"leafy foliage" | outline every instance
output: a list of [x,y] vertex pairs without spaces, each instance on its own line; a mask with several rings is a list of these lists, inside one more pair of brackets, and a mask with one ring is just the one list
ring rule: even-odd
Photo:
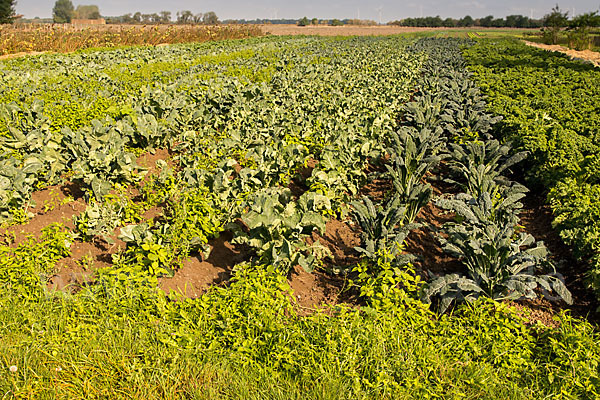
[[386,250],[391,252],[394,256],[400,255],[402,245],[410,230],[420,226],[417,224],[409,224],[405,222],[407,209],[402,203],[400,197],[396,195],[388,200],[385,204],[375,206],[371,200],[367,197],[363,196],[362,201],[355,201],[351,203],[354,209],[354,215],[361,228],[362,244],[363,247],[355,247],[359,252],[364,253],[369,259],[375,259],[379,252]]
[[[443,227],[447,238],[440,237],[444,250],[458,258],[467,268],[467,277],[456,274],[447,275],[432,281],[425,293],[427,298],[437,295],[441,297],[440,309],[445,310],[453,300],[465,300],[472,301],[480,296],[487,296],[497,300],[528,298],[537,298],[536,290],[539,286],[547,295],[552,290],[568,303],[572,302],[571,295],[564,285],[562,278],[548,260],[546,248],[540,243],[536,244],[532,235],[521,232],[515,232],[517,219],[514,213],[513,204],[506,202],[495,209],[489,194],[485,192],[478,198],[470,198],[467,202],[464,196],[452,201],[440,201],[437,205],[454,210],[462,221],[458,223],[449,223]],[[550,274],[540,275],[536,272],[550,269]]]
[[430,186],[421,183],[426,173],[430,171],[439,164],[443,157],[439,154],[443,145],[443,141],[439,131],[435,132],[425,128],[420,131],[404,127],[400,131],[391,135],[393,146],[387,149],[391,156],[392,166],[386,165],[387,170],[392,179],[395,191],[401,202],[407,206],[406,216],[407,222],[413,222],[421,208],[428,203],[432,195],[432,190]]
[[[461,182],[449,181],[459,184],[465,192],[477,197],[484,193],[490,193],[495,197],[501,194],[497,192],[508,186],[515,187],[502,174],[511,167],[525,159],[527,156],[527,152],[518,152],[509,156],[511,149],[509,144],[502,145],[496,140],[490,140],[485,142],[479,141],[469,142],[463,145],[451,144],[451,158],[450,165],[454,172],[461,178]],[[523,193],[526,189],[519,187],[518,190]]]
[[543,19],[543,24],[546,29],[544,32],[544,36],[547,40],[549,44],[557,44],[558,40],[558,34],[562,28],[568,25],[568,12],[563,12],[557,4],[553,9],[552,7],[551,13],[545,15]]
[[318,211],[318,203],[303,201],[293,202],[290,190],[277,191],[273,189],[259,192],[248,199],[249,211],[242,216],[242,220],[248,230],[247,233],[235,226],[237,233],[234,242],[246,244],[253,248],[262,263],[268,263],[285,270],[296,264],[300,265],[310,273],[314,269],[314,265],[317,260],[313,254],[304,254],[311,249],[303,241],[314,230],[325,231],[325,219]]
[[[429,302],[435,297],[440,296],[440,310],[445,311],[453,301],[473,301],[481,296],[487,296],[498,300],[536,297],[538,286],[547,294],[552,289],[567,302],[571,302],[571,296],[560,277],[546,258],[546,249],[542,245],[534,246],[535,240],[531,235],[517,231],[518,215],[526,188],[507,179],[504,175],[510,168],[526,158],[528,152],[518,152],[511,154],[511,147],[491,138],[489,132],[500,119],[487,113],[485,100],[479,90],[470,79],[456,42],[448,42],[453,49],[439,56],[435,50],[426,68],[435,69],[438,82],[433,79],[427,79],[423,95],[427,103],[434,101],[453,111],[434,120],[433,128],[458,141],[449,145],[448,160],[454,179],[447,179],[450,183],[456,184],[465,191],[452,199],[440,198],[436,205],[456,212],[456,222],[445,224],[438,238],[446,251],[462,262],[466,269],[466,276],[461,274],[451,274],[434,279],[424,290],[424,299]],[[471,141],[459,133],[462,132],[478,132]],[[550,274],[538,275],[545,269],[550,269]],[[435,48],[438,43],[422,43]]]
[[16,0],[4,0],[0,2],[0,24],[4,24],[13,23],[15,16],[15,10]]
[[512,141],[518,149],[530,152],[531,156],[523,169],[531,185],[538,190],[544,189],[549,191],[549,201],[554,211],[554,225],[566,243],[574,246],[574,255],[589,263],[590,268],[587,272],[590,285],[597,290],[600,267],[598,260],[598,219],[594,218],[597,201],[598,170],[597,162],[599,150],[596,139],[600,131],[600,119],[597,99],[600,75],[594,68],[555,54],[531,48],[512,41],[503,40],[494,43],[482,41],[464,52],[478,81],[488,96],[491,110],[503,116],[505,120],[495,128],[498,137]]
[[[340,397],[413,397],[459,395],[499,395],[509,392],[523,398],[542,397],[560,393],[582,398],[597,396],[599,378],[597,367],[600,339],[590,324],[565,315],[556,316],[561,325],[555,329],[528,325],[526,320],[506,305],[483,299],[436,319],[433,313],[408,295],[410,287],[394,290],[389,296],[371,297],[382,301],[362,310],[342,306],[331,310],[331,315],[322,312],[300,317],[291,303],[290,290],[284,276],[277,274],[268,266],[239,266],[230,287],[212,289],[196,300],[168,301],[164,293],[140,288],[132,291],[93,287],[67,298],[58,295],[42,296],[34,301],[22,300],[12,295],[0,298],[0,333],[6,340],[0,342],[0,349],[6,358],[0,381],[3,390],[25,395],[34,391],[66,396],[74,389],[87,396],[90,384],[109,393],[134,391],[150,398],[158,387],[163,398],[178,398],[181,393],[172,394],[168,388],[176,385],[190,395],[252,393],[271,393],[273,383],[268,377],[275,375],[279,390],[282,386],[301,397],[309,390],[337,390]],[[16,264],[34,258],[49,267],[64,251],[61,237],[53,232],[41,243],[33,242],[19,249],[20,258],[0,258],[0,277],[5,285],[4,271],[15,270]],[[216,381],[214,377],[200,388],[184,383],[215,364],[226,375],[240,373],[236,380]],[[151,370],[157,365],[174,373],[174,377],[157,377]],[[396,296],[404,300],[401,307],[385,301]],[[256,377],[241,372],[249,368],[263,372]],[[41,347],[33,349],[13,345],[33,342]],[[35,323],[35,329],[12,329],[27,323]],[[141,381],[122,373],[135,369]],[[391,272],[383,256],[380,270]],[[124,348],[130,349],[131,360],[122,357]],[[18,365],[18,373],[11,373],[6,365]],[[103,373],[88,376],[89,367]],[[74,386],[53,385],[57,380]],[[48,248],[62,249],[59,253],[47,252]],[[446,368],[447,375],[438,375],[440,368]],[[103,348],[103,352],[90,352],[90,348]],[[35,380],[28,374],[39,370]],[[323,388],[314,382],[325,379]],[[72,360],[79,360],[83,364],[71,365]],[[27,353],[27,362],[20,358]]]

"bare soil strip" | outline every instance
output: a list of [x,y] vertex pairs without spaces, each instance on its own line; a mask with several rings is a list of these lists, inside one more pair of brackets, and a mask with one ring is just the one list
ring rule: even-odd
[[523,42],[530,46],[542,49],[549,51],[558,52],[565,54],[576,60],[581,60],[589,62],[596,66],[596,67],[600,67],[600,53],[598,52],[589,50],[579,51],[571,49],[558,45],[549,45],[526,41]]
[[22,52],[0,55],[0,60],[5,60],[23,57],[26,56],[32,56],[39,55],[47,53],[48,52],[32,51],[30,52]]

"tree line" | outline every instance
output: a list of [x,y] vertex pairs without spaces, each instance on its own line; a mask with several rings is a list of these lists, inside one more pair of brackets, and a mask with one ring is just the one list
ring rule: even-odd
[[219,20],[215,12],[211,11],[204,13],[194,13],[189,10],[184,10],[182,11],[178,11],[175,15],[175,20],[172,20],[172,13],[169,11],[162,11],[158,13],[143,13],[139,12],[125,14],[121,16],[113,17],[106,17],[107,23],[134,24],[168,24],[172,23],[185,24],[198,24],[215,25],[219,23]]
[[541,28],[543,25],[543,19],[532,19],[528,17],[520,15],[511,15],[504,18],[496,18],[491,15],[481,18],[473,18],[469,15],[459,19],[449,18],[442,19],[440,16],[431,17],[407,18],[400,20],[390,22],[389,25],[393,25],[411,27],[471,27],[475,26],[482,27],[500,27],[523,28]]
[[568,11],[562,11],[557,4],[549,14],[545,15],[544,20],[543,37],[545,42],[549,44],[557,44],[561,36],[565,36],[569,46],[579,50],[584,50],[591,47],[591,29],[600,27],[600,15],[595,11],[581,14],[569,20],[568,15]]
[[[136,24],[168,24],[174,22],[184,24],[208,24],[212,25],[220,23],[217,16],[213,11],[202,13],[194,13],[189,10],[184,10],[176,13],[176,19],[172,22],[172,13],[169,11],[162,11],[158,13],[145,13],[137,12],[115,17],[105,17],[107,23]],[[56,0],[53,10],[53,22],[58,23],[69,23],[74,19],[99,19],[101,16],[98,6],[94,5],[79,5],[75,9],[71,0]]]

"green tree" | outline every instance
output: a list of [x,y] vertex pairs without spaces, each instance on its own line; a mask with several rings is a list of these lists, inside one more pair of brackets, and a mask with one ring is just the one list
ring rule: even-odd
[[171,12],[169,11],[162,11],[160,12],[161,18],[161,22],[163,23],[167,23],[171,22]]
[[53,21],[56,23],[70,23],[74,13],[74,8],[73,3],[69,0],[57,0],[53,8]]
[[180,12],[177,12],[177,22],[181,24],[188,24],[193,22],[193,13],[189,10],[184,10]]
[[491,15],[488,15],[487,17],[481,18],[479,22],[480,26],[485,27],[492,27],[492,23],[494,19],[495,18]]
[[16,0],[0,0],[0,24],[11,23],[13,22],[15,14],[15,10]]
[[567,26],[568,20],[568,12],[562,12],[557,3],[549,14],[545,15],[543,19],[544,33],[544,38],[551,44],[558,44],[558,37],[560,32],[563,27]]
[[310,22],[307,17],[303,17],[302,19],[298,21],[298,26],[305,26],[309,25]]
[[506,25],[506,23],[504,19],[502,18],[498,18],[493,20],[491,26],[494,27],[505,27]]
[[443,27],[455,27],[457,23],[457,21],[452,18],[448,17],[449,18],[444,19],[442,23]]
[[209,25],[214,25],[218,24],[219,21],[217,16],[215,12],[211,11],[210,11],[206,13],[205,12],[202,18],[203,23]]
[[343,22],[338,19],[334,19],[330,22],[331,26],[343,26],[344,24]]
[[595,12],[587,12],[589,13],[582,14],[572,19],[569,25],[569,41],[570,46],[580,50],[590,49],[590,32],[592,28],[600,26],[600,16]]
[[73,14],[73,18],[78,19],[98,19],[102,17],[99,11],[99,7],[96,5],[78,5]]
[[460,27],[470,27],[474,25],[474,21],[473,19],[469,14],[458,21],[457,26]]

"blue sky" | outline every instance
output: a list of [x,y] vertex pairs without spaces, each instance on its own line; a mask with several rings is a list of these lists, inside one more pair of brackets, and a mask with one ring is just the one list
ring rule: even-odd
[[[363,0],[334,1],[322,0],[285,1],[267,0],[206,0],[202,2],[191,0],[172,0],[168,2],[156,0],[137,1],[129,0],[72,0],[75,6],[79,4],[97,4],[103,15],[112,16],[138,11],[150,13],[166,10],[174,13],[180,10],[190,10],[195,13],[200,12],[215,11],[220,19],[290,18],[313,17],[328,19],[333,18],[357,18],[379,20],[379,8],[381,12],[381,18],[383,22],[409,17],[427,16],[460,17],[468,14],[475,18],[490,15],[501,17],[512,14],[520,14],[540,18],[554,6],[557,1],[529,0],[465,0],[453,1],[433,0],[409,1],[375,0],[371,1]],[[54,0],[17,0],[17,13],[30,17],[51,17]],[[573,0],[569,2],[559,2],[560,7],[576,14],[600,9],[600,0]]]

